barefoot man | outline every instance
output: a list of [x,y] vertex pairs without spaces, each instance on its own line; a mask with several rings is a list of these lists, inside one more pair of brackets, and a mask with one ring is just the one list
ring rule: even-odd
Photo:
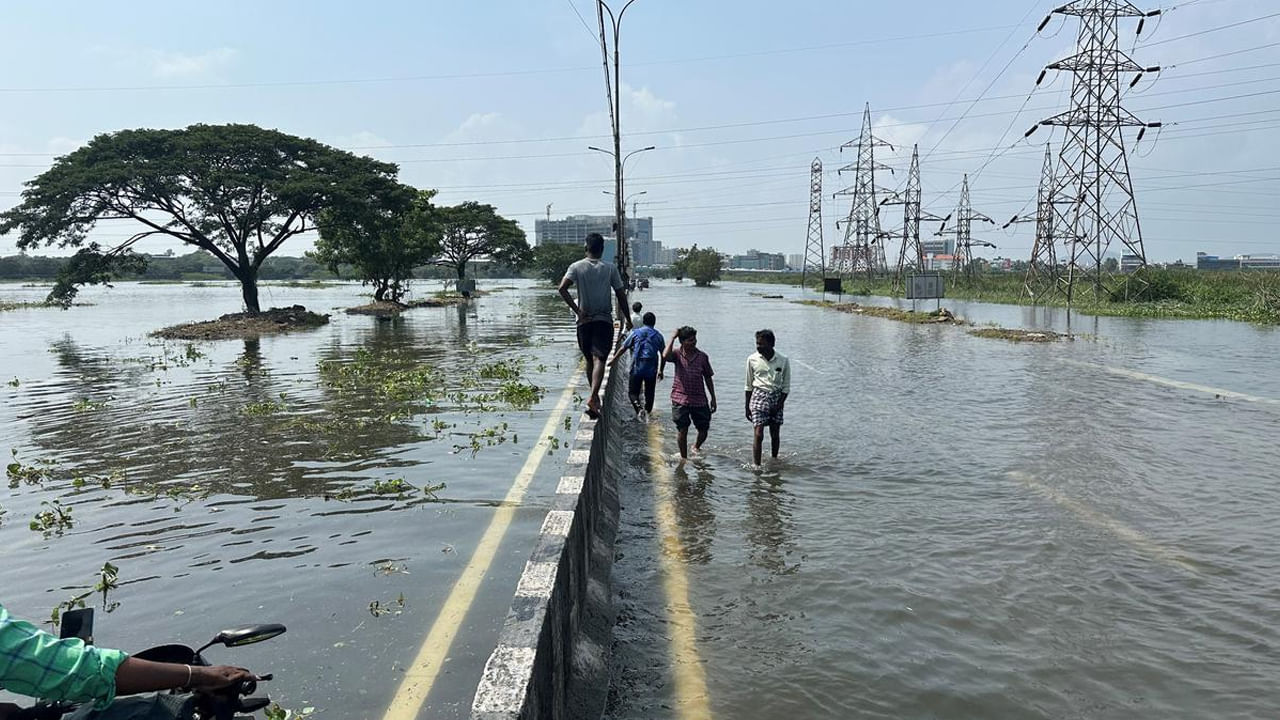
[[[591,392],[587,404],[587,415],[594,419],[600,416],[600,391],[606,362],[611,353],[613,341],[613,320],[610,291],[616,296],[620,315],[628,331],[632,330],[632,322],[627,310],[625,290],[619,273],[615,266],[601,259],[604,247],[604,238],[598,233],[590,233],[585,238],[586,257],[570,265],[559,286],[559,294],[577,316],[577,341],[585,360],[587,372],[591,382]],[[570,296],[569,287],[577,286],[577,302]]]
[[770,433],[772,458],[777,458],[779,453],[780,435],[785,402],[790,391],[791,374],[789,360],[775,349],[775,335],[770,329],[764,329],[756,333],[756,352],[748,357],[746,365],[745,409],[747,419],[754,424],[753,463],[757,466],[761,465],[764,428],[768,427]]

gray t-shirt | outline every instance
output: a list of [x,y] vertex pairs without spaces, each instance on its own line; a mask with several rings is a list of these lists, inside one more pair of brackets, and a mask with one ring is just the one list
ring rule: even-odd
[[599,259],[583,258],[570,265],[564,276],[577,288],[578,300],[582,313],[579,324],[596,321],[613,322],[611,299],[614,291],[623,289],[623,284],[619,273],[614,265]]

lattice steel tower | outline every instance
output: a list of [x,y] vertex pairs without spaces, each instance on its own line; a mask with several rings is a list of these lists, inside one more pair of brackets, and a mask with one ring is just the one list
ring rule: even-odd
[[959,202],[955,213],[951,216],[954,220],[953,230],[946,230],[946,220],[936,235],[955,235],[954,270],[965,272],[966,276],[972,276],[972,246],[981,246],[995,248],[995,244],[982,240],[974,240],[971,233],[973,220],[994,224],[992,220],[985,215],[974,211],[971,206],[968,180],[966,173],[963,178]]
[[863,270],[870,276],[885,270],[885,260],[876,193],[884,191],[875,185],[875,170],[893,170],[887,166],[876,162],[874,156],[875,147],[893,147],[872,134],[869,104],[864,107],[863,123],[858,140],[843,144],[841,150],[856,146],[858,155],[855,162],[839,169],[839,174],[851,170],[855,172],[854,185],[838,192],[833,196],[852,195],[850,211],[844,223],[845,234],[843,244],[832,251],[832,266],[844,275],[850,275]]
[[1058,286],[1066,281],[1058,265],[1056,245],[1060,238],[1056,231],[1062,220],[1059,206],[1063,205],[1055,178],[1051,146],[1046,144],[1042,173],[1038,189],[1035,214],[1017,215],[1004,224],[1004,229],[1013,224],[1035,222],[1035,236],[1028,269],[1024,282],[1025,293],[1033,299],[1041,299],[1065,287]]
[[807,279],[810,275],[815,274],[820,278],[825,277],[825,252],[824,247],[821,209],[822,197],[822,178],[823,168],[820,158],[815,157],[811,164],[810,201],[808,228],[803,262],[801,287],[805,288]]
[[887,205],[904,205],[903,231],[891,234],[902,239],[895,278],[895,287],[902,287],[906,272],[924,270],[924,251],[920,239],[920,222],[925,221],[946,221],[942,217],[922,211],[922,190],[919,163],[918,145],[914,145],[912,156],[904,193],[894,195],[882,204]]
[[1046,69],[1073,72],[1071,109],[1040,122],[1044,125],[1064,127],[1067,133],[1059,154],[1058,170],[1064,200],[1072,203],[1066,230],[1071,250],[1066,282],[1067,300],[1071,301],[1077,281],[1091,276],[1096,298],[1106,291],[1104,256],[1114,242],[1122,246],[1121,270],[1140,270],[1147,265],[1122,131],[1124,127],[1140,127],[1139,139],[1147,127],[1159,127],[1159,123],[1145,123],[1121,107],[1121,77],[1125,74],[1158,71],[1159,67],[1143,68],[1119,48],[1118,27],[1120,18],[1145,18],[1160,14],[1159,10],[1144,12],[1125,0],[1076,0],[1051,11],[1055,14],[1080,17],[1076,54],[1048,65]]

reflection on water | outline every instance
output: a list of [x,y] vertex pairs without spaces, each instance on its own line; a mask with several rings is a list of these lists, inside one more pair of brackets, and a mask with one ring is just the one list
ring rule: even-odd
[[787,563],[787,549],[791,544],[792,518],[791,505],[795,500],[787,493],[783,479],[775,474],[762,473],[755,478],[747,494],[747,508],[745,537],[751,545],[750,557],[758,566],[772,573],[786,573],[794,570]]
[[[45,617],[54,604],[91,587],[95,570],[108,560],[120,566],[119,608],[98,627],[103,643],[128,646],[172,640],[177,625],[198,635],[249,621],[282,620],[294,631],[268,651],[284,683],[272,695],[356,718],[381,714],[397,681],[405,639],[419,636],[470,548],[527,456],[573,366],[571,338],[572,325],[550,289],[507,289],[464,306],[418,309],[388,321],[334,314],[331,325],[313,331],[247,340],[195,344],[148,339],[151,329],[226,312],[221,288],[121,284],[97,305],[60,313],[6,314],[0,364],[20,382],[0,387],[0,452],[17,451],[21,463],[50,462],[54,477],[42,485],[21,485],[0,499],[0,583],[7,608],[29,617]],[[74,526],[47,538],[25,528],[42,501],[54,499],[73,509]],[[303,304],[319,309],[360,304],[357,288],[299,291]],[[500,398],[504,385],[530,383],[550,391],[528,410]],[[475,682],[460,676],[445,683],[459,686],[440,717],[466,717],[463,695]],[[370,602],[393,603],[402,592],[410,601],[397,616],[371,617]],[[458,662],[481,663],[489,651],[476,648]],[[327,664],[348,667],[319,678],[312,669]],[[502,610],[486,609],[496,633]],[[376,570],[390,557],[403,571]],[[556,427],[562,442],[572,431]]]

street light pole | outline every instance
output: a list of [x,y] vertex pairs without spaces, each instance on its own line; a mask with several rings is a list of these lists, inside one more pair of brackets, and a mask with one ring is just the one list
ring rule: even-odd
[[628,264],[629,260],[624,232],[625,228],[625,198],[620,191],[623,186],[622,180],[624,175],[625,162],[633,156],[640,153],[655,150],[656,146],[652,145],[629,152],[618,160],[618,155],[613,151],[594,146],[588,146],[589,150],[600,152],[614,157],[616,170],[615,179],[615,192],[602,191],[606,194],[612,194],[615,198],[615,226],[618,230],[616,235],[618,251],[616,260],[618,268],[625,285],[628,281],[629,273]]
[[621,96],[620,75],[620,57],[619,46],[621,21],[626,11],[635,0],[628,0],[616,15],[604,0],[597,0],[597,11],[601,32],[602,50],[605,54],[606,78],[607,84],[607,50],[604,46],[604,12],[608,11],[613,33],[613,53],[614,67],[613,90],[611,95],[614,149],[612,153],[615,161],[615,225],[618,251],[617,264],[625,286],[628,282],[629,278],[628,256],[626,252],[625,221],[625,208],[623,190],[623,164],[625,159],[621,153],[620,132],[620,100]]

